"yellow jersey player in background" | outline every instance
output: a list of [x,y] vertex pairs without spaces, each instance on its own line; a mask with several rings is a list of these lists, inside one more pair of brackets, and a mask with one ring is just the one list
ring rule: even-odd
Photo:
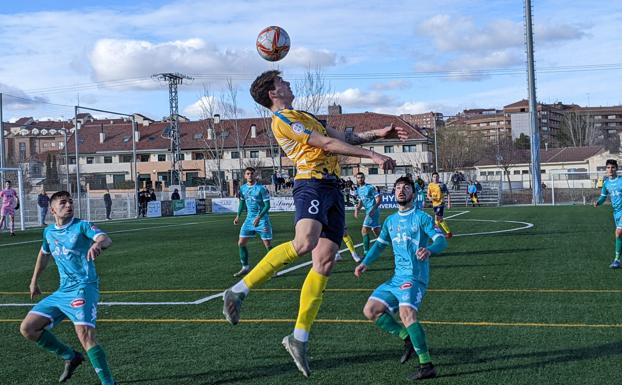
[[451,201],[448,189],[444,183],[440,182],[439,173],[435,172],[432,175],[432,182],[428,184],[427,198],[432,202],[432,206],[435,214],[435,224],[443,230],[446,234],[447,239],[451,238],[453,235],[449,227],[443,218],[445,205],[445,195],[447,198],[447,202],[448,208],[451,208]]
[[324,292],[344,233],[345,221],[345,206],[343,197],[338,185],[340,169],[337,155],[368,158],[385,170],[395,168],[395,160],[357,145],[381,138],[397,138],[404,140],[409,136],[404,128],[390,126],[356,134],[352,132],[345,133],[325,126],[310,113],[292,109],[294,97],[289,83],[281,78],[279,71],[273,70],[262,73],[251,85],[251,94],[254,100],[272,112],[272,131],[276,140],[287,155],[296,165],[297,172],[293,192],[295,207],[295,235],[293,240],[276,246],[239,282],[224,292],[223,315],[232,324],[239,323],[241,304],[250,291],[269,279],[284,266],[293,262],[298,256],[311,253],[313,264],[301,288],[299,312],[293,333],[283,338],[282,343],[293,359],[299,370],[306,376],[310,375],[307,353],[307,347],[310,330],[319,310]]

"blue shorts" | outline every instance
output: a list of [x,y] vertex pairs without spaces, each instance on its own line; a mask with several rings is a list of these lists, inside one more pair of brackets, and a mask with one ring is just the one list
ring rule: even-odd
[[51,322],[48,328],[54,327],[64,319],[67,318],[75,325],[85,325],[95,328],[97,315],[97,305],[99,298],[99,290],[96,284],[89,284],[72,290],[66,291],[58,290],[36,304],[29,313],[36,314],[48,318]]
[[304,180],[295,180],[293,194],[296,213],[295,214],[295,224],[301,219],[309,218],[319,221],[323,226],[320,237],[328,239],[340,246],[344,232],[345,224],[345,208],[343,196],[339,188],[336,180],[318,179],[308,179]]
[[427,288],[421,281],[416,280],[411,276],[394,276],[388,281],[376,288],[369,298],[381,302],[388,308],[390,312],[396,312],[400,306],[408,306],[413,308],[418,312]]
[[373,216],[371,216],[368,214],[366,214],[364,221],[362,226],[365,227],[372,228],[376,228],[380,227],[380,210],[381,209],[377,208],[376,209]]
[[445,206],[444,205],[441,205],[433,207],[434,214],[440,217],[443,217],[444,215],[444,210]]
[[255,218],[247,218],[244,222],[240,230],[239,238],[247,238],[254,237],[257,233],[262,240],[272,240],[272,228],[271,223],[269,217],[264,216],[259,222],[258,226],[254,226],[253,223]]
[[614,221],[617,229],[622,229],[622,211],[618,211],[620,212],[614,212]]

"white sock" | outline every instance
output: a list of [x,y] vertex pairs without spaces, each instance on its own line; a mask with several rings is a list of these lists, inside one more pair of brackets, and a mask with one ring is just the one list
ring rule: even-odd
[[306,331],[302,329],[295,328],[293,334],[295,339],[302,342],[307,342],[309,338],[309,332]]
[[240,280],[239,282],[234,285],[231,289],[234,293],[243,293],[245,296],[248,295],[250,290],[243,280]]

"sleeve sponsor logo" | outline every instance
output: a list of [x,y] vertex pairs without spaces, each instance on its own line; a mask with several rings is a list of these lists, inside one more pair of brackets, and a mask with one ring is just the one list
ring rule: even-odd
[[293,131],[298,134],[302,134],[306,130],[305,125],[299,122],[296,122],[291,125]]

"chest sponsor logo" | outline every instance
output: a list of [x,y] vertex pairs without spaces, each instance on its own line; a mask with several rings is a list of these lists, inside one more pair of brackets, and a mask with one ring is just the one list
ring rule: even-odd
[[86,302],[84,298],[77,298],[73,300],[72,301],[70,305],[72,308],[76,308],[84,306]]
[[401,290],[406,290],[412,288],[412,286],[413,286],[411,282],[407,282],[403,284],[400,287]]

